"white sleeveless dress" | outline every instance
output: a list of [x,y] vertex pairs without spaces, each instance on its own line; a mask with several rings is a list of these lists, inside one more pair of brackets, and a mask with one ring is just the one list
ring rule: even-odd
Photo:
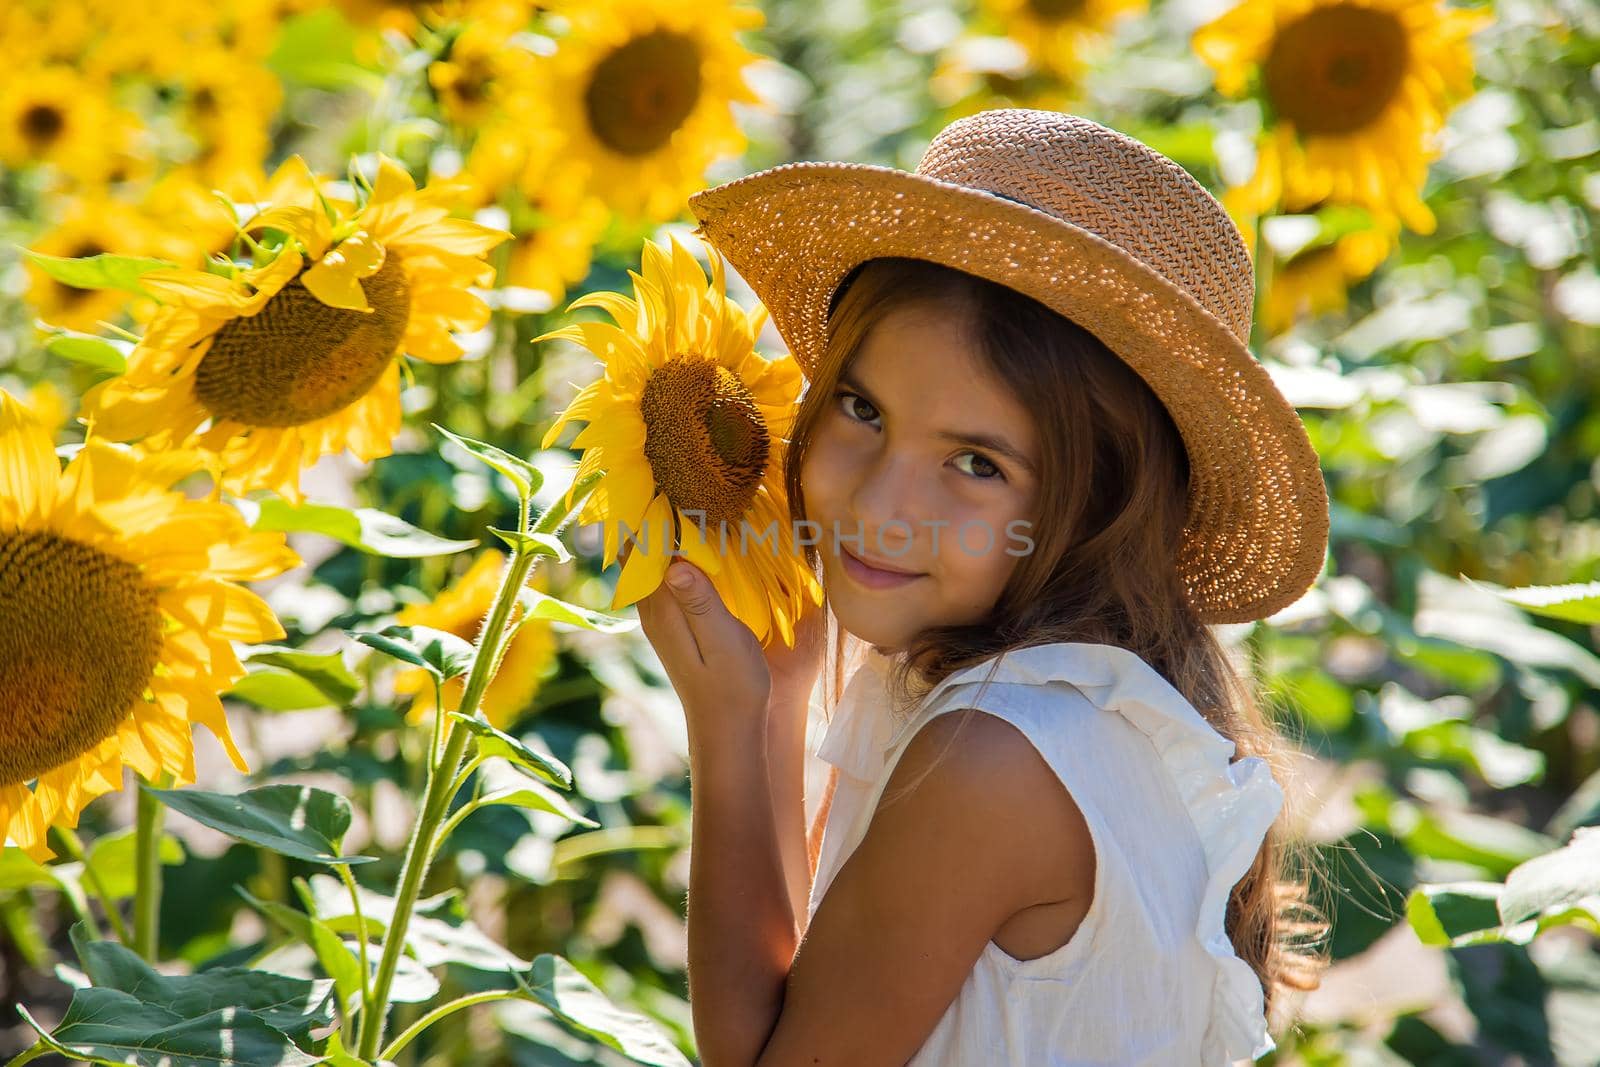
[[995,658],[944,678],[903,722],[894,721],[884,683],[888,659],[873,650],[849,681],[815,753],[840,771],[824,833],[807,915],[814,915],[832,880],[864,835],[894,765],[918,728],[938,714],[978,706],[1018,727],[1056,772],[1084,815],[1098,862],[1092,903],[1081,925],[1065,945],[1042,957],[1019,961],[989,940],[963,986],[907,1067],[1218,1067],[1271,1052],[1260,984],[1250,966],[1237,956],[1223,926],[1230,889],[1247,870],[1283,803],[1283,793],[1260,757],[1230,762],[1236,748],[1148,663],[1128,650],[1096,643],[1062,642],[1006,652],[984,693],[978,691]]

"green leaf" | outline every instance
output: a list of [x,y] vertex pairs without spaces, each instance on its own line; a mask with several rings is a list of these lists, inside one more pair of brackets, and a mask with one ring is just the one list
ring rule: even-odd
[[177,265],[163,260],[105,254],[79,258],[59,257],[24,249],[24,254],[38,267],[55,280],[75,288],[120,290],[153,299],[140,285],[139,280],[144,274],[156,270],[175,269]]
[[34,861],[19,847],[0,847],[0,893],[12,890],[36,887],[52,888],[65,894],[75,905],[74,912],[81,914],[88,909],[87,897],[81,883],[82,865],[77,863],[60,863],[48,866]]
[[1411,926],[1424,944],[1447,947],[1466,937],[1486,931],[1498,931],[1501,921],[1497,905],[1503,888],[1498,883],[1476,881],[1423,885],[1414,889],[1407,899],[1406,914]]
[[276,922],[310,948],[333,984],[341,1004],[347,1008],[361,996],[361,970],[359,959],[331,929],[314,916],[280,903],[258,899],[241,886],[235,886],[235,890],[248,902],[264,915]]
[[245,657],[247,661],[285,669],[303,678],[317,688],[336,706],[343,706],[354,700],[361,688],[360,679],[344,664],[342,652],[338,650],[322,653],[277,646],[255,646],[247,651]]
[[333,1022],[332,994],[334,985],[331,981],[300,979],[242,967],[216,967],[197,975],[171,976],[160,973],[135,954],[114,941],[89,941],[84,924],[78,923],[69,932],[85,973],[95,987],[113,989],[133,995],[145,1004],[164,1008],[184,1018],[196,1018],[229,1007],[253,1014],[273,1028],[296,1039],[306,1040],[311,1029]]
[[51,1034],[19,1005],[17,1011],[51,1050],[74,1059],[102,1065],[135,1065],[139,1067],[217,1067],[222,1064],[243,1067],[310,1067],[321,1060],[299,1050],[289,1037],[250,1012],[226,1006],[191,1019],[119,990],[92,987],[76,990],[60,1024]]
[[551,557],[562,563],[569,561],[572,557],[564,545],[557,536],[547,533],[512,531],[489,527],[490,532],[494,534],[515,551],[527,555]]
[[45,350],[51,354],[113,375],[123,373],[126,368],[126,353],[110,340],[88,334],[58,328],[45,343]]
[[442,682],[469,672],[475,653],[474,645],[451,633],[423,626],[390,625],[377,633],[345,632],[360,642],[401,661],[427,670]]
[[433,427],[461,448],[508,478],[514,486],[520,499],[526,501],[539,491],[543,483],[543,474],[532,464],[493,445],[458,435],[435,423]]
[[[93,884],[89,876],[98,877],[101,889],[111,900],[122,900],[134,896],[136,889],[135,865],[136,851],[136,836],[132,827],[105,834],[95,840],[88,850],[84,881],[87,886]],[[158,849],[160,861],[164,866],[175,866],[184,863],[185,855],[183,847],[174,835],[163,833],[160,839]]]
[[191,790],[164,790],[142,786],[167,806],[227,835],[290,857],[321,864],[352,864],[370,862],[372,857],[339,855],[339,843],[351,824],[351,810],[346,799],[336,794],[307,786],[286,784],[261,787],[232,795]]
[[[475,802],[479,806],[509,806],[550,812],[582,826],[598,828],[601,824],[577,811],[566,798],[550,789],[537,780],[519,773],[514,774],[508,769],[505,774],[516,783],[494,788]],[[496,761],[491,765],[504,768],[506,763]],[[487,771],[490,765],[486,765],[482,770]]]
[[363,552],[393,558],[413,558],[451,554],[476,546],[478,540],[460,541],[437,537],[385,512],[369,508],[349,509],[327,504],[307,504],[297,507],[277,498],[254,501],[240,498],[234,502],[254,530],[315,533],[332,538]]
[[1576,830],[1571,840],[1565,846],[1521,864],[1508,875],[1504,892],[1500,899],[1500,911],[1504,921],[1509,923],[1540,916],[1553,909],[1564,909],[1581,904],[1588,908],[1600,905],[1600,827],[1584,827]]
[[248,672],[223,696],[245,701],[270,711],[293,711],[336,706],[326,693],[304,677],[287,670],[263,669]]
[[356,32],[335,7],[307,11],[284,20],[278,28],[275,47],[265,60],[266,66],[287,83],[331,90],[361,88],[370,92],[381,89],[383,77],[361,65],[356,52]]
[[483,719],[452,712],[450,717],[466,726],[474,735],[478,754],[488,757],[499,757],[564,789],[570,789],[572,784],[571,770],[554,756],[537,752],[522,741],[498,729]]
[[535,619],[566,624],[592,631],[611,634],[629,631],[638,627],[638,620],[617,617],[590,610],[561,600],[526,586],[518,595],[518,601],[524,610],[518,625]]
[[1536,614],[1557,619],[1593,625],[1600,624],[1600,582],[1553,586],[1534,586],[1494,591],[1504,600]]
[[[524,969],[529,963],[503,947],[466,917],[458,890],[418,901],[407,929],[406,945],[419,965],[428,968],[450,963],[478,970],[502,973],[508,968]],[[349,933],[357,927],[349,894],[342,882],[332,876],[318,874],[309,879],[309,888],[316,914],[333,930]],[[363,915],[371,937],[381,939],[386,933],[395,911],[394,899],[363,887],[358,887]]]
[[689,1067],[689,1062],[652,1019],[617,1006],[566,959],[545,952],[536,958],[527,974],[515,973],[517,984],[524,994],[551,1012],[564,1023],[622,1053],[638,1063],[661,1067]]

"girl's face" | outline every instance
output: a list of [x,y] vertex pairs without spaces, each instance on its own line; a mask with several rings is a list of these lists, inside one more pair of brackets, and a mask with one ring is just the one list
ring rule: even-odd
[[818,544],[830,606],[844,629],[885,650],[901,648],[923,627],[975,623],[991,609],[1032,536],[1028,523],[1037,488],[1038,440],[1030,415],[985,368],[961,321],[936,306],[902,305],[873,324],[818,423],[800,474],[808,519],[820,527]]

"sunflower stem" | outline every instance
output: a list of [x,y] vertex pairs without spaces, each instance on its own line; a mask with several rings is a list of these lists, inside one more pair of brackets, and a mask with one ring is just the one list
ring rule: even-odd
[[[359,1057],[370,1062],[376,1057],[383,1042],[390,992],[417,899],[442,837],[438,829],[455,791],[458,771],[472,735],[458,720],[451,719],[447,728],[443,757],[429,766],[420,813],[405,853],[393,914],[386,933],[370,1001],[370,1019],[361,1026]],[[475,715],[506,640],[506,625],[539,555],[517,548],[506,569],[473,659],[458,710],[462,716]],[[593,472],[572,486],[570,503],[565,493],[538,519],[533,532],[557,535],[586,496],[598,483],[604,472]],[[528,524],[525,510],[519,524],[525,532]]]
[[[140,788],[137,793],[135,856],[136,889],[134,907],[133,951],[149,962],[155,963],[158,951],[160,906],[162,891],[162,871],[160,857],[160,839],[163,826],[164,806],[148,789]],[[157,785],[164,788],[169,785],[164,773]]]

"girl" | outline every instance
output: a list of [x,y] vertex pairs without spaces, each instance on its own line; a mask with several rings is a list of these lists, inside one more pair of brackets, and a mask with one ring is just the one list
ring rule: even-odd
[[[1319,957],[1290,951],[1287,917],[1306,886],[1283,879],[1283,746],[1207,624],[1261,619],[1296,599],[1322,569],[1328,506],[1316,456],[1295,413],[1247,351],[1254,285],[1248,252],[1226,212],[1176,164],[1136,141],[1072,115],[1009,108],[960,119],[938,135],[915,172],[840,163],[791,163],[692,197],[703,234],[755,289],[807,375],[785,471],[794,515],[822,534],[805,551],[827,588],[827,606],[803,621],[795,648],[762,648],[694,565],[679,560],[638,612],[688,715],[693,832],[688,912],[690,997],[705,1066],[1221,1065],[1275,1048],[1265,1022],[1275,985],[1312,988]],[[830,647],[829,716],[817,753],[832,771],[808,841],[802,785],[808,701]]]

